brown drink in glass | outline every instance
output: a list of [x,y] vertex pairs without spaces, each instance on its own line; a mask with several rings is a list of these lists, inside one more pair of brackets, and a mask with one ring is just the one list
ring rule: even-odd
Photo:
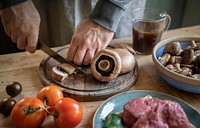
[[167,30],[168,29],[171,22],[171,19],[169,15],[164,11],[159,9],[147,8],[138,8],[133,11],[132,26],[133,45],[133,49],[139,54],[151,54],[154,47],[161,39],[163,32]]
[[135,50],[139,53],[145,54],[149,54],[153,51],[152,50],[156,43],[160,41],[163,31],[160,27],[161,25],[157,22],[146,20],[138,20],[138,21],[134,23],[132,30],[133,34],[133,46],[134,50]]

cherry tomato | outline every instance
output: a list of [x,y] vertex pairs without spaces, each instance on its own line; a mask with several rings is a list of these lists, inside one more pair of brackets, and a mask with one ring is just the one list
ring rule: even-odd
[[36,98],[25,98],[21,100],[13,107],[11,114],[11,119],[13,123],[16,128],[39,128],[42,124],[44,121],[46,116],[46,112],[43,108],[45,107],[42,101]]
[[5,117],[9,116],[13,108],[16,103],[16,100],[12,98],[7,98],[2,100],[1,99],[0,106],[0,113],[4,115]]
[[56,103],[55,107],[54,118],[55,126],[56,124],[57,128],[73,128],[75,127],[81,122],[82,118],[82,114],[83,114],[81,105],[75,100],[71,98],[64,98],[60,100]]
[[46,105],[52,107],[54,107],[57,101],[61,99],[63,99],[64,95],[63,97],[63,93],[61,89],[57,86],[52,84],[53,85],[46,86],[41,89],[37,94],[37,98],[44,102],[46,102]]

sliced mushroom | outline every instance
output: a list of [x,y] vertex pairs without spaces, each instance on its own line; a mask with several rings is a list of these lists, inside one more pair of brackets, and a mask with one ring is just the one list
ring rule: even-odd
[[171,55],[176,55],[180,54],[181,50],[182,51],[180,43],[176,41],[172,42],[171,42],[167,44],[165,48],[164,53],[169,53]]
[[124,74],[130,72],[135,67],[136,63],[135,56],[134,58],[133,54],[128,51],[128,50],[120,48],[116,48],[112,50],[116,52],[119,54],[121,61],[122,65],[121,69],[120,74]]
[[64,71],[70,75],[74,73],[75,73],[75,67],[74,67],[71,65],[67,63],[61,63],[63,64],[59,64],[58,67],[59,68],[60,68]]
[[165,66],[171,57],[172,56],[168,53],[166,53],[160,57],[158,57],[158,61],[163,65]]
[[107,82],[112,80],[118,76],[121,70],[122,64],[121,65],[121,60],[119,54],[114,51],[113,51],[109,49],[104,49],[100,51],[93,57],[91,64],[91,71],[94,77],[98,80],[103,82]]
[[51,77],[55,80],[59,81],[60,82],[64,80],[64,79],[68,77],[68,74],[65,72],[60,70],[56,67],[53,67],[51,73]]

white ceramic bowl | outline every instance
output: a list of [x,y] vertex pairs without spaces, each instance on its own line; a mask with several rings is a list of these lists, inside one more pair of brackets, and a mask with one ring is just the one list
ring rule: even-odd
[[190,45],[191,40],[200,41],[200,37],[176,37],[172,38],[169,38],[164,40],[160,42],[154,47],[152,55],[153,59],[153,61],[158,72],[161,78],[165,80],[168,84],[173,86],[179,89],[190,92],[196,93],[200,93],[200,79],[193,78],[181,75],[168,69],[161,64],[159,62],[157,58],[162,55],[166,44],[173,41],[179,41],[181,45],[182,49],[184,49],[188,46]]

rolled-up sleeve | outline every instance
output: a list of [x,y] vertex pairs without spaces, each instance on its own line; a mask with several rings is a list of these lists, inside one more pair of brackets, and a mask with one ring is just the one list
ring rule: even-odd
[[117,27],[122,16],[124,12],[128,7],[132,0],[99,0],[96,4],[94,8],[90,14],[89,13],[89,18],[93,21],[102,26],[114,32],[116,32]]

